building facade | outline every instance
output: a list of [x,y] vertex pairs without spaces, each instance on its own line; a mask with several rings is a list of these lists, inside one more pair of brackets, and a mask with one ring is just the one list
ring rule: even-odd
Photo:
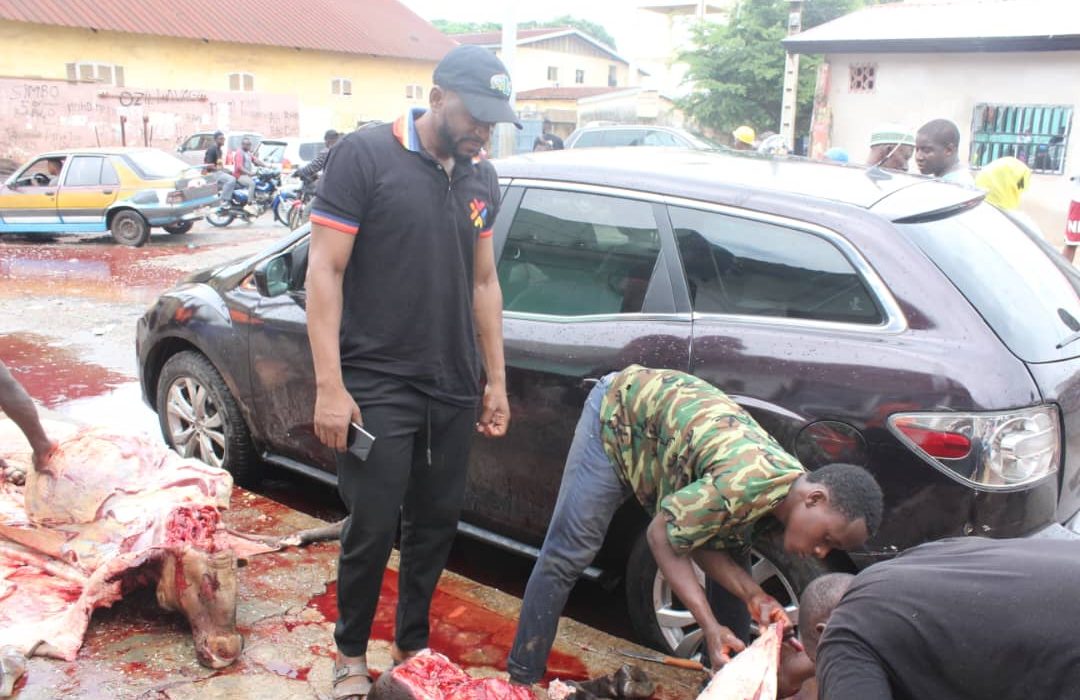
[[814,115],[813,152],[822,152],[832,145],[846,148],[856,163],[866,157],[871,132],[882,122],[895,122],[915,128],[932,119],[945,117],[958,125],[961,135],[960,156],[974,171],[998,157],[1011,154],[1025,161],[1034,171],[1029,192],[1022,197],[1022,208],[1036,220],[1049,241],[1061,242],[1071,189],[1068,176],[1080,173],[1080,150],[1074,128],[1080,95],[1080,14],[1073,0],[987,0],[977,3],[898,3],[869,8],[812,29],[784,42],[798,52],[824,54],[827,62],[819,74],[818,99]]
[[390,119],[410,106],[425,104],[435,64],[456,44],[395,0],[367,0],[364,4],[311,0],[302,10],[283,0],[244,0],[213,6],[200,2],[179,6],[159,0],[104,0],[77,14],[62,0],[40,0],[28,6],[0,2],[0,131],[0,156],[17,159],[46,148],[147,143],[168,149],[193,130],[250,129],[269,136],[320,135],[327,127],[348,131],[363,121]]

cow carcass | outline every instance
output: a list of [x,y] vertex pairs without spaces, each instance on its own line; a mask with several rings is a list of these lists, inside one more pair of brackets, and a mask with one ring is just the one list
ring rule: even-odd
[[781,647],[783,640],[783,623],[775,623],[764,628],[758,638],[747,648],[737,655],[714,676],[703,692],[699,695],[698,700],[776,700],[778,691],[778,675]]
[[[67,660],[75,659],[94,608],[110,606],[134,586],[156,582],[158,603],[183,614],[191,624],[197,658],[205,667],[222,668],[237,660],[243,641],[235,626],[238,558],[273,549],[229,532],[223,527],[220,511],[228,507],[233,481],[227,472],[178,455],[146,437],[91,428],[73,433],[73,427],[59,423],[48,425],[51,436],[66,435],[44,469],[35,472],[27,463],[25,485],[0,483],[0,647]],[[0,431],[0,458],[12,465],[28,461],[25,444]]]

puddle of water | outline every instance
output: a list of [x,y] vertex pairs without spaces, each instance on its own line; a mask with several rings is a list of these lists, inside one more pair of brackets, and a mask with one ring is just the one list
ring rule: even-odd
[[15,282],[19,285],[0,285],[0,290],[7,289],[20,295],[55,296],[75,296],[112,301],[149,302],[187,274],[184,270],[148,262],[154,258],[182,253],[175,247],[139,248],[111,245],[77,245],[49,246],[18,244],[0,245],[0,282]]
[[143,400],[138,382],[130,380],[114,389],[98,396],[92,396],[63,403],[55,408],[56,412],[79,423],[129,432],[143,432],[156,442],[163,442],[157,415]]
[[[441,581],[433,597],[431,608],[431,631],[429,644],[432,649],[444,654],[463,667],[491,667],[505,671],[507,658],[516,632],[516,618],[503,616],[475,603],[453,582]],[[398,573],[388,569],[384,575],[377,612],[372,629],[372,639],[393,641],[395,613],[398,594]],[[565,680],[587,680],[588,672],[581,660],[564,652],[553,651],[548,660],[548,671],[545,682],[558,678]],[[331,582],[324,593],[311,599],[308,606],[320,611],[328,621],[337,621],[337,582]]]
[[82,361],[72,349],[53,346],[47,338],[31,334],[1,334],[0,339],[0,359],[33,398],[52,408],[67,402],[87,397],[99,396],[132,381],[129,377],[99,365]]

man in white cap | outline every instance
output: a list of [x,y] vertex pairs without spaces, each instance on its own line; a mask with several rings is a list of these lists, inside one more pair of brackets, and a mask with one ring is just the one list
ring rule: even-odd
[[914,153],[916,142],[915,136],[911,129],[895,124],[884,124],[875,129],[871,134],[870,151],[867,161],[867,165],[906,172],[909,168],[909,162]]

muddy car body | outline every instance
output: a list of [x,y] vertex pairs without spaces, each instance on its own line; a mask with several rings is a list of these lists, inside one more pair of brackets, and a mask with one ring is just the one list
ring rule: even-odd
[[[793,597],[810,578],[829,568],[853,570],[930,539],[971,534],[1001,537],[1068,531],[1062,527],[1080,508],[1080,350],[1076,277],[1042,244],[983,201],[981,192],[898,174],[791,159],[682,150],[612,149],[545,153],[496,163],[505,189],[494,239],[503,294],[507,378],[514,423],[506,439],[474,443],[463,531],[532,554],[548,526],[570,440],[590,380],[632,363],[690,371],[730,393],[810,469],[835,460],[867,465],[887,494],[885,524],[864,551],[812,562],[787,556],[769,537],[759,542],[753,572],[774,594]],[[303,229],[260,256],[196,275],[160,298],[139,324],[138,341],[144,396],[159,412],[166,438],[175,444],[186,437],[185,405],[171,406],[167,393],[188,380],[205,385],[228,433],[206,441],[208,458],[250,478],[262,458],[333,483],[333,460],[312,434],[314,384],[303,309],[308,233]],[[634,626],[645,641],[686,654],[697,640],[691,619],[659,576],[641,536],[646,513],[630,502],[617,517],[605,549],[588,575],[624,575]]]

